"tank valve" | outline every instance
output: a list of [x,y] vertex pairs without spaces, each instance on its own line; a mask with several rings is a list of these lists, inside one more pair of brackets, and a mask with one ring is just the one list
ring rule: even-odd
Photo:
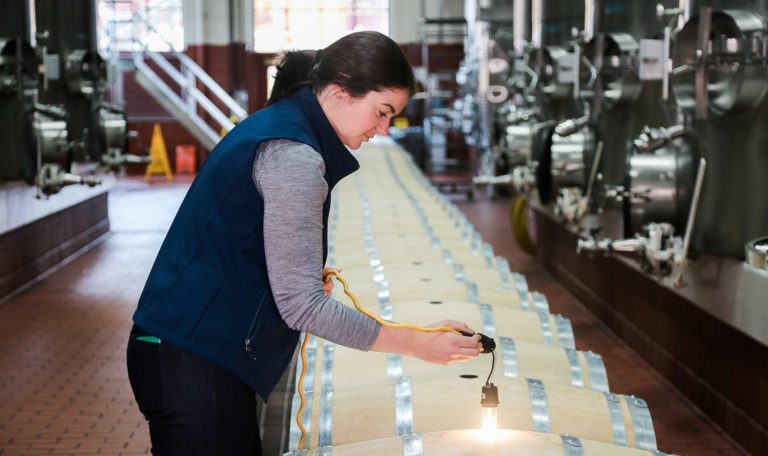
[[566,137],[576,133],[586,126],[590,120],[589,115],[585,115],[578,118],[572,119],[568,119],[558,124],[555,128],[555,133],[562,137]]
[[43,194],[47,196],[58,193],[64,186],[80,184],[81,185],[87,185],[90,187],[101,184],[101,179],[96,176],[81,176],[76,174],[65,172],[62,167],[56,164],[44,164],[40,169],[36,177],[35,182],[38,188]]

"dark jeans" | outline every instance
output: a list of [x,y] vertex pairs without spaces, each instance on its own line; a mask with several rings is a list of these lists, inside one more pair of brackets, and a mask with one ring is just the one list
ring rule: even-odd
[[135,326],[131,332],[127,353],[127,363],[129,379],[139,408],[149,423],[153,455],[158,456],[258,456],[262,456],[254,391],[241,381],[203,358],[164,342],[156,343],[137,340],[136,337],[148,334]]

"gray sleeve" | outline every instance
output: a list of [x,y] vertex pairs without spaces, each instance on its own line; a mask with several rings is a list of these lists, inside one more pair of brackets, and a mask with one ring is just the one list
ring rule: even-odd
[[378,335],[381,326],[369,317],[323,294],[322,269],[322,235],[323,205],[329,189],[324,178],[325,166],[319,153],[307,145],[286,140],[274,140],[261,145],[254,163],[254,181],[264,200],[264,242],[269,280],[279,312],[288,326],[296,330],[309,332],[334,343],[361,350],[368,350]]

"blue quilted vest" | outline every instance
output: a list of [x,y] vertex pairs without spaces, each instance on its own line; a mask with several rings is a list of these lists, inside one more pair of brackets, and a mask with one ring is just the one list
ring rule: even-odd
[[330,206],[330,190],[343,178],[359,168],[357,161],[338,138],[310,88],[303,88],[291,96],[257,112],[240,123],[215,147],[191,186],[168,232],[149,275],[133,318],[136,325],[167,342],[202,356],[241,379],[266,399],[290,361],[300,334],[286,325],[278,311],[268,281],[263,234],[263,200],[253,181],[253,165],[257,149],[263,141],[281,138],[304,143],[319,151],[325,163],[329,193],[323,208],[323,244],[324,260],[327,253],[327,222]]

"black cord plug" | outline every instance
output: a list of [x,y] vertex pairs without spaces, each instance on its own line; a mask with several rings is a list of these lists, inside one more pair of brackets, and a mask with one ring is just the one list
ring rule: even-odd
[[[480,335],[480,342],[484,349],[480,352],[485,354],[493,352],[496,348],[495,340],[492,338],[481,333],[475,333]],[[463,336],[470,337],[474,335],[467,332],[461,331],[460,332]]]

